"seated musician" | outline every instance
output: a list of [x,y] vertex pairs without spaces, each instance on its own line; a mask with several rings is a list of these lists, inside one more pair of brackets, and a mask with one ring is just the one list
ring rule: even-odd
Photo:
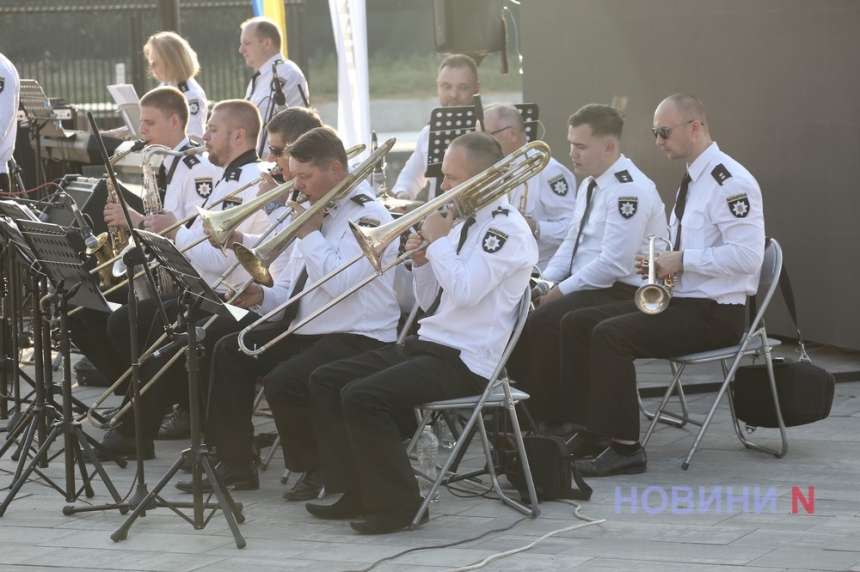
[[[311,372],[319,366],[394,342],[400,311],[393,289],[393,274],[389,273],[375,279],[296,331],[273,345],[256,358],[241,351],[236,333],[222,337],[214,347],[210,380],[209,410],[205,432],[207,445],[217,448],[217,471],[224,484],[240,489],[257,489],[259,480],[252,458],[253,425],[252,420],[256,378],[263,375],[266,393],[283,445],[287,469],[313,473],[319,464],[307,399],[307,383]],[[392,219],[365,182],[323,207],[300,227],[288,262],[272,288],[253,284],[233,302],[238,306],[253,309],[260,314],[269,313],[302,290],[362,252],[350,230],[349,221],[373,228]],[[287,148],[297,189],[308,197],[310,205],[316,204],[349,175],[345,150],[335,131],[324,127],[311,130]],[[251,329],[243,339],[247,348],[262,347],[288,328],[328,303],[374,271],[365,258],[351,266],[286,309],[263,327]],[[386,264],[396,257],[396,244],[387,249],[384,256]],[[176,483],[178,489],[191,492],[191,481]],[[291,203],[298,216],[306,210],[301,205]],[[211,486],[206,478],[203,487]]]
[[[556,159],[551,158],[549,164],[540,172],[510,193],[509,202],[523,214],[538,243],[539,251],[538,268],[543,271],[562,242],[572,224],[576,198],[574,175]],[[528,143],[523,116],[514,105],[494,103],[485,108],[483,130],[494,136],[501,146],[506,156]]]
[[[223,173],[209,192],[201,207],[219,203],[211,208],[224,209],[237,205],[256,196],[261,166],[254,147],[260,126],[259,114],[254,106],[243,100],[229,100],[218,103],[213,109],[204,138],[211,163],[223,169]],[[236,259],[232,251],[226,256],[205,240],[202,222],[198,216],[188,227],[182,225],[165,233],[180,248],[187,248],[184,254],[208,283],[213,286]],[[152,440],[157,434],[166,409],[176,402],[187,403],[187,384],[159,383],[142,397],[143,423],[145,435],[145,459],[154,456]],[[158,316],[156,300],[148,299],[138,303],[137,333],[141,352],[162,333],[165,326]],[[127,366],[130,362],[130,325],[127,308],[123,307],[111,314],[107,325],[108,336],[119,359]],[[129,412],[117,429],[108,432],[101,443],[116,455],[136,455],[133,414]],[[140,223],[145,230],[162,233],[177,220],[177,216],[168,210],[149,215]],[[244,220],[239,230],[261,232],[267,224],[265,213],[259,212]],[[240,268],[226,278],[226,283],[216,287],[216,292],[226,293],[228,284],[246,280],[249,274]],[[144,380],[157,368],[156,361],[145,362],[141,373]],[[165,305],[171,320],[176,318],[179,306],[174,302]],[[175,294],[162,293],[162,299],[175,300]],[[202,239],[200,243],[191,248],[190,244]]]
[[[163,198],[164,208],[174,212],[180,218],[195,211],[194,206],[202,204],[211,191],[217,170],[206,157],[199,155],[190,155],[185,157],[169,156],[164,158],[157,178],[158,192]],[[162,145],[174,151],[184,150],[191,147],[186,131],[189,111],[184,95],[175,87],[159,87],[145,94],[140,101],[140,134],[147,145]],[[127,356],[128,348],[119,355],[110,343],[106,342],[108,313],[83,308],[69,318],[72,341],[76,346],[111,383],[120,378],[130,365]],[[108,226],[127,229],[127,223],[120,204],[108,202],[104,209],[104,220]],[[122,303],[127,302],[127,290],[122,288],[107,296],[112,302]],[[144,219],[144,214],[129,209],[133,225],[140,225]]]
[[[624,119],[620,111],[608,105],[588,103],[568,119],[568,135],[571,159],[576,174],[581,180],[572,224],[564,241],[545,269],[544,278],[555,283],[549,293],[535,301],[538,307],[530,316],[508,364],[509,373],[531,396],[527,407],[541,424],[540,429],[544,434],[568,437],[575,431],[569,403],[560,380],[560,323],[567,313],[579,308],[619,300],[631,300],[642,279],[633,271],[633,256],[640,252],[648,252],[648,234],[665,235],[666,225],[664,206],[653,182],[639,170],[631,160],[622,154],[620,146]],[[584,449],[576,452],[580,457],[596,451]]]
[[[417,337],[407,338],[405,346],[393,345],[321,367],[313,372],[310,384],[311,412],[327,493],[344,493],[334,505],[307,503],[308,512],[323,519],[364,519],[350,524],[359,533],[378,534],[396,531],[408,525],[423,501],[402,441],[417,428],[413,407],[422,403],[479,394],[498,363],[517,316],[517,308],[539,254],[536,243],[524,218],[501,196],[482,207],[474,216],[454,226],[454,212],[449,208],[446,217],[436,211],[426,218],[419,234],[411,234],[406,249],[416,249],[425,240],[431,245],[412,254],[416,298],[428,314],[421,319]],[[450,189],[504,158],[501,146],[491,135],[472,132],[454,139],[444,155],[442,190]]]
[[[562,363],[562,382],[571,386],[569,406],[573,413],[572,419],[584,425],[572,442],[583,447],[605,438],[612,442],[592,460],[576,460],[583,475],[596,476],[643,473],[647,468],[647,456],[639,441],[640,418],[634,358],[666,358],[735,345],[744,331],[746,298],[756,292],[765,248],[765,230],[760,186],[748,170],[721,150],[710,137],[704,104],[693,95],[680,93],[664,99],[655,110],[652,129],[656,144],[671,159],[680,159],[687,165],[671,218],[672,251],[660,253],[655,260],[657,277],[676,276],[670,305],[660,313],[651,315],[640,312],[632,300],[579,309],[566,315],[561,327],[563,346],[567,348]],[[648,272],[642,268],[643,255],[638,255],[636,265],[639,272]]]

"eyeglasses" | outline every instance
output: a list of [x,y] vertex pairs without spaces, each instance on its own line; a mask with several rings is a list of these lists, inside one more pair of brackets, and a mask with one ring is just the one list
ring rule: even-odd
[[[651,128],[652,133],[654,134],[655,138],[660,138],[666,140],[668,139],[670,135],[672,130],[678,127],[692,123],[697,120],[689,120],[689,121],[672,126],[667,127]],[[704,123],[701,124],[704,125]]]
[[277,146],[268,145],[269,151],[274,157],[279,158],[283,156],[286,152],[286,146],[277,147]]
[[509,125],[509,126],[504,127],[488,133],[491,135],[495,135],[513,127],[515,127],[513,125]]

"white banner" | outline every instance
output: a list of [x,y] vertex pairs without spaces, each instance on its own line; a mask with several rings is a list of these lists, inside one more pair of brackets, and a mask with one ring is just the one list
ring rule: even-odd
[[337,130],[346,147],[361,144],[368,144],[368,150],[359,157],[366,158],[369,152],[371,130],[370,125],[369,87],[368,68],[365,0],[329,0],[330,9],[338,59],[338,117]]

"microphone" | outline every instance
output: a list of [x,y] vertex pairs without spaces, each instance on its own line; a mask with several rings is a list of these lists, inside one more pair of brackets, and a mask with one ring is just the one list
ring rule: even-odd
[[531,290],[531,296],[532,300],[533,300],[539,297],[547,295],[552,288],[553,284],[550,282],[542,279],[532,278],[534,285]]
[[476,125],[480,124],[481,131],[484,131],[484,112],[482,103],[482,99],[480,94],[473,94],[473,105],[475,106],[476,116]]
[[93,234],[91,229],[82,215],[73,198],[68,194],[64,192],[62,194],[62,201],[66,208],[72,213],[84,239],[84,241],[88,249],[94,250],[98,247],[99,241]]
[[278,107],[282,107],[286,105],[286,100],[285,95],[282,88],[279,76],[277,70],[277,63],[273,61],[272,65],[274,94],[274,98],[275,102]]
[[[173,340],[153,352],[149,357],[153,358],[157,358],[170,353],[187,343],[187,333],[183,333],[175,336]],[[205,331],[202,327],[198,326],[195,329],[197,340],[198,342],[204,339],[205,335]]]
[[304,105],[304,107],[309,108],[310,106],[308,98],[305,93],[300,82],[297,86],[299,93]]

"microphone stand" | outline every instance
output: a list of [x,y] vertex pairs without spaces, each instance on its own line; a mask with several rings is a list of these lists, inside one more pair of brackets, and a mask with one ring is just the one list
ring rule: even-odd
[[277,62],[272,62],[272,71],[273,77],[266,114],[266,119],[261,130],[260,139],[257,151],[259,156],[263,157],[264,148],[268,137],[266,127],[279,109],[286,106],[286,100],[277,70]]

